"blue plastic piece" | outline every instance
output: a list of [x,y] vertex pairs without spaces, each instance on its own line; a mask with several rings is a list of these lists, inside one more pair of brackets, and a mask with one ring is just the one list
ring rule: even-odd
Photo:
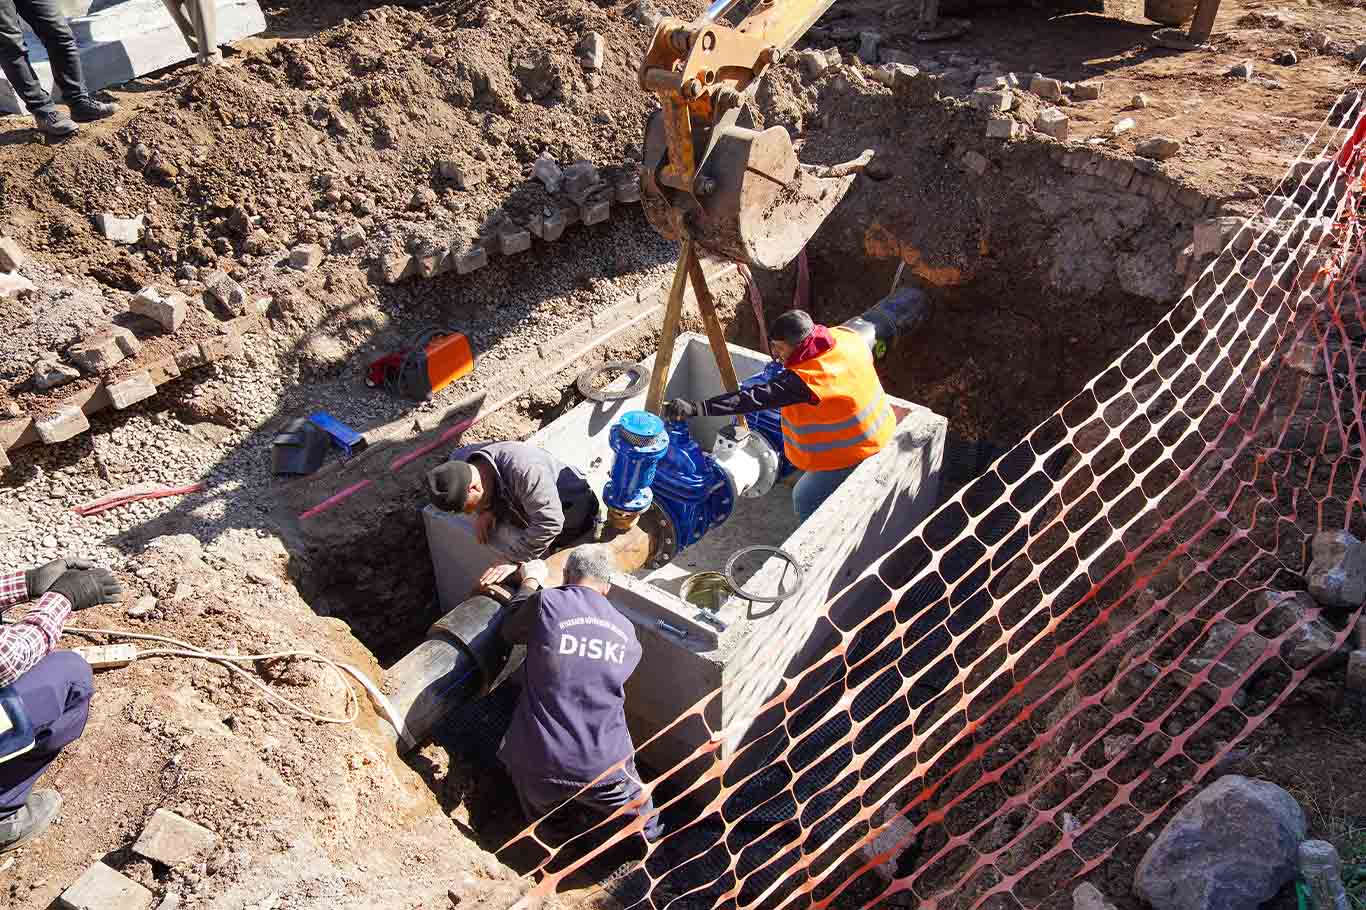
[[664,421],[656,415],[645,411],[633,411],[625,414],[612,428],[609,435],[609,443],[615,454],[608,482],[605,487],[603,499],[609,508],[625,512],[637,513],[647,510],[653,501],[651,486],[656,477],[656,467],[670,445],[670,435],[666,432]]
[[324,411],[318,411],[307,419],[328,434],[336,445],[343,450],[348,457],[365,449],[368,443],[361,434],[338,420],[329,413]]
[[670,421],[668,425],[669,449],[657,469],[653,485],[655,500],[674,526],[676,552],[680,552],[729,518],[734,508],[733,495],[725,475],[691,437],[685,421]]
[[[768,409],[746,415],[747,423],[752,430],[759,432],[779,455],[779,465],[778,478],[784,478],[796,470],[786,456],[783,441],[780,411],[776,409]],[[786,368],[776,361],[770,361],[761,372],[741,383],[742,389],[770,381]]]
[[0,763],[16,757],[33,749],[36,743],[34,727],[25,711],[23,703],[17,691],[11,686],[0,687]]

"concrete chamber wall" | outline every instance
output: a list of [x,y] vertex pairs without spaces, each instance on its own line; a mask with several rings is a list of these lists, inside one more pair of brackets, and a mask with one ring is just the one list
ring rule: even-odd
[[[721,755],[729,754],[742,740],[760,706],[780,684],[785,670],[829,645],[829,628],[820,623],[828,600],[864,565],[906,534],[937,506],[947,420],[925,408],[888,396],[899,422],[892,444],[862,465],[810,520],[799,526],[792,510],[790,483],[777,486],[764,497],[740,500],[731,519],[663,567],[613,579],[612,601],[635,625],[645,654],[627,689],[627,715],[637,745],[645,743],[705,700],[705,712],[642,748],[643,759],[658,768],[672,767],[722,731]],[[721,571],[733,551],[755,543],[780,547],[795,557],[806,575],[803,590],[776,607],[732,598],[721,610],[722,630],[698,618],[699,609],[676,596],[681,580],[695,571]],[[580,404],[527,440],[583,469],[600,495],[612,463],[608,430],[621,414],[644,407],[644,394],[620,402]],[[497,558],[494,551],[475,542],[468,519],[429,508],[424,512],[441,605],[450,610],[470,594],[480,573]],[[680,337],[670,368],[667,397],[706,398],[723,390],[706,338],[687,333]],[[775,591],[784,565],[776,558],[752,567],[744,586],[753,591]],[[741,380],[756,374],[769,360],[758,352],[732,345],[731,354]],[[689,425],[696,441],[707,450],[728,418],[697,418]],[[652,370],[654,357],[640,362]]]

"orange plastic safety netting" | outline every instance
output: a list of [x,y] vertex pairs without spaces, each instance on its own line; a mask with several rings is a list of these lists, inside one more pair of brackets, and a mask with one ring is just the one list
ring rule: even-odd
[[[1226,225],[1227,243],[1173,310],[1121,358],[834,598],[819,629],[832,643],[815,664],[790,673],[757,715],[744,718],[745,742],[727,754],[720,745],[734,730],[710,729],[711,741],[646,786],[671,826],[618,899],[640,907],[1032,907],[1051,902],[1106,861],[1137,862],[1151,827],[1289,696],[1297,683],[1347,639],[1362,607],[1325,608],[1304,592],[1314,533],[1346,530],[1362,537],[1363,411],[1366,407],[1366,326],[1358,277],[1366,277],[1362,174],[1366,129],[1360,93],[1348,92],[1336,104],[1259,216]],[[616,817],[557,850],[528,828],[547,851],[533,895],[551,892],[643,825]],[[705,701],[674,725],[706,723]]]

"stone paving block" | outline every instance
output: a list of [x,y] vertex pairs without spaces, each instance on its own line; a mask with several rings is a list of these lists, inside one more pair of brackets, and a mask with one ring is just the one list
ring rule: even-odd
[[85,871],[58,899],[59,906],[68,910],[149,910],[154,896],[149,890],[101,862],[97,862]]
[[967,169],[978,176],[984,175],[988,169],[989,163],[987,158],[974,150],[967,150],[962,157],[962,162]]
[[1093,82],[1084,82],[1076,84],[1073,92],[1073,97],[1078,100],[1096,100],[1101,97],[1103,90],[1103,81],[1095,81]]
[[468,274],[487,265],[488,259],[487,251],[482,246],[472,246],[461,250],[458,254],[454,254],[456,272],[461,275]]
[[353,224],[343,228],[338,232],[336,240],[337,246],[341,249],[348,252],[353,251],[364,245],[368,239],[363,227],[358,224]]
[[444,250],[438,250],[415,258],[418,274],[421,278],[430,278],[450,270],[448,262],[448,252]]
[[1024,126],[1011,118],[993,118],[987,122],[986,134],[988,138],[1006,140],[1010,140],[1020,137],[1024,132]]
[[1039,112],[1034,125],[1037,130],[1058,140],[1067,140],[1069,127],[1069,118],[1062,111],[1055,108],[1050,108]]
[[132,375],[116,383],[106,384],[106,390],[115,409],[122,410],[138,402],[148,399],[156,394],[156,387],[149,372],[143,371]]
[[139,215],[133,218],[127,218],[108,213],[99,213],[94,216],[95,224],[102,235],[113,242],[126,245],[136,244],[141,240],[145,227],[145,215]]
[[90,425],[86,416],[80,407],[73,405],[66,405],[54,412],[36,420],[33,426],[42,442],[49,445],[65,441],[88,430]]
[[558,211],[542,219],[542,239],[548,242],[554,242],[562,236],[567,225],[567,220],[563,212]]
[[188,306],[188,299],[184,294],[172,293],[163,296],[155,287],[146,287],[139,291],[130,304],[130,312],[151,319],[159,324],[166,333],[174,333],[184,321]]
[[204,279],[205,289],[205,295],[222,306],[232,315],[237,315],[245,311],[248,302],[245,290],[225,272],[220,270],[211,273]]
[[615,198],[617,202],[623,204],[638,203],[641,198],[641,185],[639,176],[629,176],[618,181],[615,187]]
[[125,357],[134,357],[142,350],[142,344],[130,329],[120,326],[113,326],[110,332],[119,348]]
[[1050,101],[1059,101],[1063,96],[1062,83],[1058,80],[1040,76],[1032,77],[1029,86],[1029,90],[1043,99]]
[[972,100],[977,109],[990,114],[1009,111],[1013,105],[1013,95],[1007,90],[976,90],[972,96]]
[[105,334],[79,342],[67,352],[70,360],[86,372],[97,375],[105,372],[124,360],[126,356],[117,338],[112,334]]
[[178,378],[181,374],[179,365],[175,357],[171,355],[150,365],[147,371],[154,385],[160,386],[173,379]]
[[210,830],[165,809],[158,809],[147,823],[138,839],[133,846],[133,851],[144,858],[170,866],[175,866],[195,861],[212,851],[218,842],[218,837]]
[[15,239],[11,237],[0,237],[0,272],[13,272],[22,266],[26,260],[26,254]]
[[527,251],[531,248],[532,240],[530,231],[526,230],[505,231],[499,235],[499,247],[502,254],[508,256]]
[[244,352],[241,337],[234,333],[207,338],[200,342],[200,351],[205,362],[214,362],[226,358],[239,356]]
[[178,369],[183,372],[205,365],[208,361],[204,357],[201,348],[196,344],[178,351],[175,355],[175,364]]
[[315,269],[323,262],[324,252],[320,244],[303,244],[292,248],[289,261],[291,268],[300,271],[311,271]]
[[610,201],[603,201],[589,204],[582,207],[580,214],[583,224],[587,226],[607,222],[610,217]]

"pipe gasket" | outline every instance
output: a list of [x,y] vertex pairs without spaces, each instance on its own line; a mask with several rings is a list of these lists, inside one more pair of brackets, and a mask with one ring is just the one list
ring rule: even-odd
[[[651,371],[638,363],[623,361],[616,361],[598,365],[582,371],[576,379],[576,388],[586,399],[600,403],[618,401],[634,397],[644,391],[648,385],[651,377]],[[597,389],[593,383],[601,374],[616,371],[632,376],[632,380],[625,389],[619,390]]]
[[[737,551],[728,559],[725,568],[726,581],[735,594],[749,601],[768,604],[777,604],[801,592],[803,585],[803,569],[793,556],[781,548],[764,545],[754,545]],[[735,574],[736,565],[744,556],[762,553],[782,559],[795,571],[795,578],[791,589],[784,589],[780,578],[778,594],[774,595],[759,595],[744,590],[739,583]],[[783,577],[786,578],[786,569]]]

